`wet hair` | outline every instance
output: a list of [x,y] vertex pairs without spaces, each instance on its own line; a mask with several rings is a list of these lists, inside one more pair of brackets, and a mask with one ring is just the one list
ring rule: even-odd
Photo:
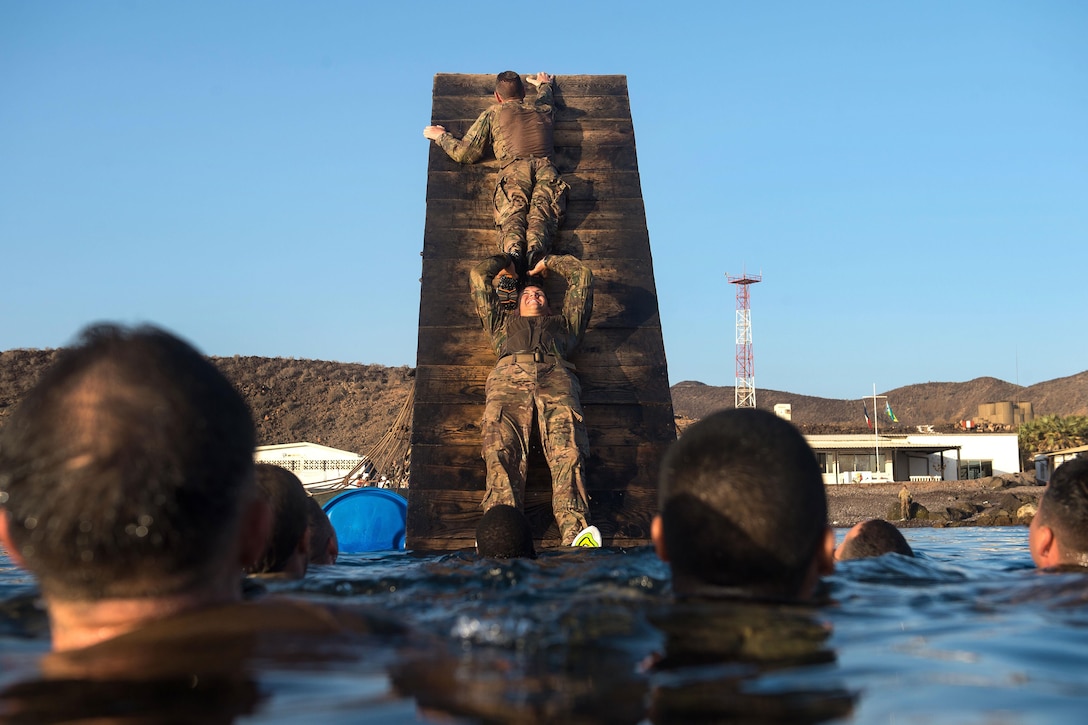
[[1054,531],[1063,551],[1073,554],[1088,554],[1088,458],[1079,457],[1063,463],[1055,469],[1043,495],[1038,514],[1041,523],[1049,527]]
[[792,424],[767,411],[745,408],[724,410],[706,417],[689,428],[664,456],[659,479],[659,504],[664,542],[673,573],[705,584],[739,588],[765,596],[794,597],[800,592],[813,559],[825,538],[827,515],[826,497],[817,458],[799,431]]
[[272,508],[272,526],[268,542],[264,551],[250,571],[254,573],[275,573],[283,571],[306,533],[309,516],[308,495],[300,480],[291,472],[282,467],[266,463],[257,463],[255,469],[257,489]]
[[913,557],[913,550],[897,527],[883,519],[871,519],[859,524],[853,536],[847,535],[837,556],[842,560],[876,557],[890,552]]
[[535,558],[535,551],[531,529],[525,515],[517,508],[504,504],[494,505],[484,513],[477,526],[476,535],[477,551],[481,556],[500,559],[523,557]]
[[508,70],[497,75],[496,82],[495,91],[502,100],[524,99],[525,95],[524,84],[520,75],[516,71]]
[[243,498],[252,493],[255,433],[249,406],[224,376],[190,344],[154,326],[131,329],[105,325],[85,329],[75,347],[65,350],[24,398],[0,433],[0,503],[8,516],[11,540],[46,595],[70,601],[169,595],[198,589],[221,564],[221,557],[237,535]]
[[335,563],[336,555],[329,562],[328,551],[330,542],[336,538],[336,532],[322,506],[312,497],[307,498],[308,524],[311,532],[310,547],[310,563],[318,565],[326,565]]

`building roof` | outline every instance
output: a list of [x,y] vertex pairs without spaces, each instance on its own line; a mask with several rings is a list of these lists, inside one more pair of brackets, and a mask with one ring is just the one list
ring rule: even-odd
[[924,442],[913,442],[904,436],[876,436],[861,434],[843,434],[841,435],[806,435],[805,437],[811,447],[816,451],[833,450],[870,450],[878,446],[882,449],[909,450],[936,452],[961,448],[960,445],[952,444],[942,445],[930,441]]
[[1049,457],[1062,456],[1066,456],[1075,454],[1088,453],[1088,445],[1080,446],[1050,451],[1040,454]]
[[352,452],[306,441],[260,446],[255,449],[258,454],[265,453],[278,453],[282,455],[290,455],[294,450],[300,453],[305,452],[309,454],[326,454],[322,457],[339,459],[352,458],[358,459],[364,457],[359,454]]

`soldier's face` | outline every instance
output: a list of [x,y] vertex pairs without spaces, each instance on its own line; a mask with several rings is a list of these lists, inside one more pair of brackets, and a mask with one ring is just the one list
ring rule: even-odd
[[548,302],[543,290],[537,287],[528,287],[523,290],[519,299],[519,312],[521,316],[526,317],[539,316],[548,314]]

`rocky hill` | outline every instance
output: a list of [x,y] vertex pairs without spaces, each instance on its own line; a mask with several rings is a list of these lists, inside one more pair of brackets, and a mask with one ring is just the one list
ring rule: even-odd
[[[899,422],[893,425],[883,413],[883,400],[878,400],[881,431],[913,431],[917,425],[932,425],[937,432],[952,430],[959,421],[976,418],[979,404],[1005,401],[1031,403],[1035,415],[1088,415],[1088,370],[1077,374],[1024,387],[989,377],[977,378],[963,383],[941,382],[919,383],[879,393],[886,396]],[[792,421],[808,433],[841,432],[867,433],[860,399],[842,400],[814,397],[781,391],[757,389],[757,407],[769,409],[780,403],[791,404]],[[734,388],[730,386],[715,387],[692,381],[683,381],[671,387],[675,413],[682,419],[696,420],[715,410],[734,406]],[[867,405],[871,417],[874,411],[871,401]]]
[[[254,413],[259,445],[274,444],[305,440],[354,452],[367,453],[391,430],[413,388],[414,368],[292,359],[235,356],[211,359],[244,395]],[[4,424],[19,399],[34,383],[57,354],[56,350],[12,350],[0,353],[0,427]]]
[[[414,368],[294,359],[237,356],[211,359],[241,391],[253,410],[261,445],[305,440],[366,454],[390,431],[409,398],[414,380]],[[1088,370],[1075,375],[1024,387],[987,377],[960,383],[928,382],[885,391],[900,423],[889,427],[886,417],[881,417],[881,430],[913,430],[915,425],[933,425],[937,431],[951,430],[956,422],[976,416],[978,404],[1001,401],[1031,402],[1036,415],[1088,415]],[[758,407],[772,408],[776,403],[790,403],[794,422],[807,432],[866,432],[860,400],[834,400],[772,390],[757,390]],[[20,398],[56,356],[56,350],[12,350],[0,353],[0,427]],[[687,381],[672,386],[673,406],[681,424],[734,404],[734,388]]]

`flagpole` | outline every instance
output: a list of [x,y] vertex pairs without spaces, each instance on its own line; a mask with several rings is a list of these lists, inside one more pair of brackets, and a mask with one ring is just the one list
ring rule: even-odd
[[[874,433],[874,446],[876,459],[873,468],[877,470],[873,473],[883,473],[879,468],[879,414],[877,404],[877,399],[884,399],[886,402],[886,408],[884,412],[892,422],[898,422],[891,410],[890,405],[887,401],[889,396],[876,394],[876,386],[874,382],[872,395],[873,407],[873,418],[870,423],[868,414],[865,408],[865,399],[863,398],[863,408],[869,427]],[[893,460],[893,469],[894,467],[894,458]]]
[[879,421],[879,416],[876,409],[876,387],[874,382],[873,384],[873,402],[874,406],[873,421],[875,451],[874,468],[879,467],[879,439],[878,435]]

